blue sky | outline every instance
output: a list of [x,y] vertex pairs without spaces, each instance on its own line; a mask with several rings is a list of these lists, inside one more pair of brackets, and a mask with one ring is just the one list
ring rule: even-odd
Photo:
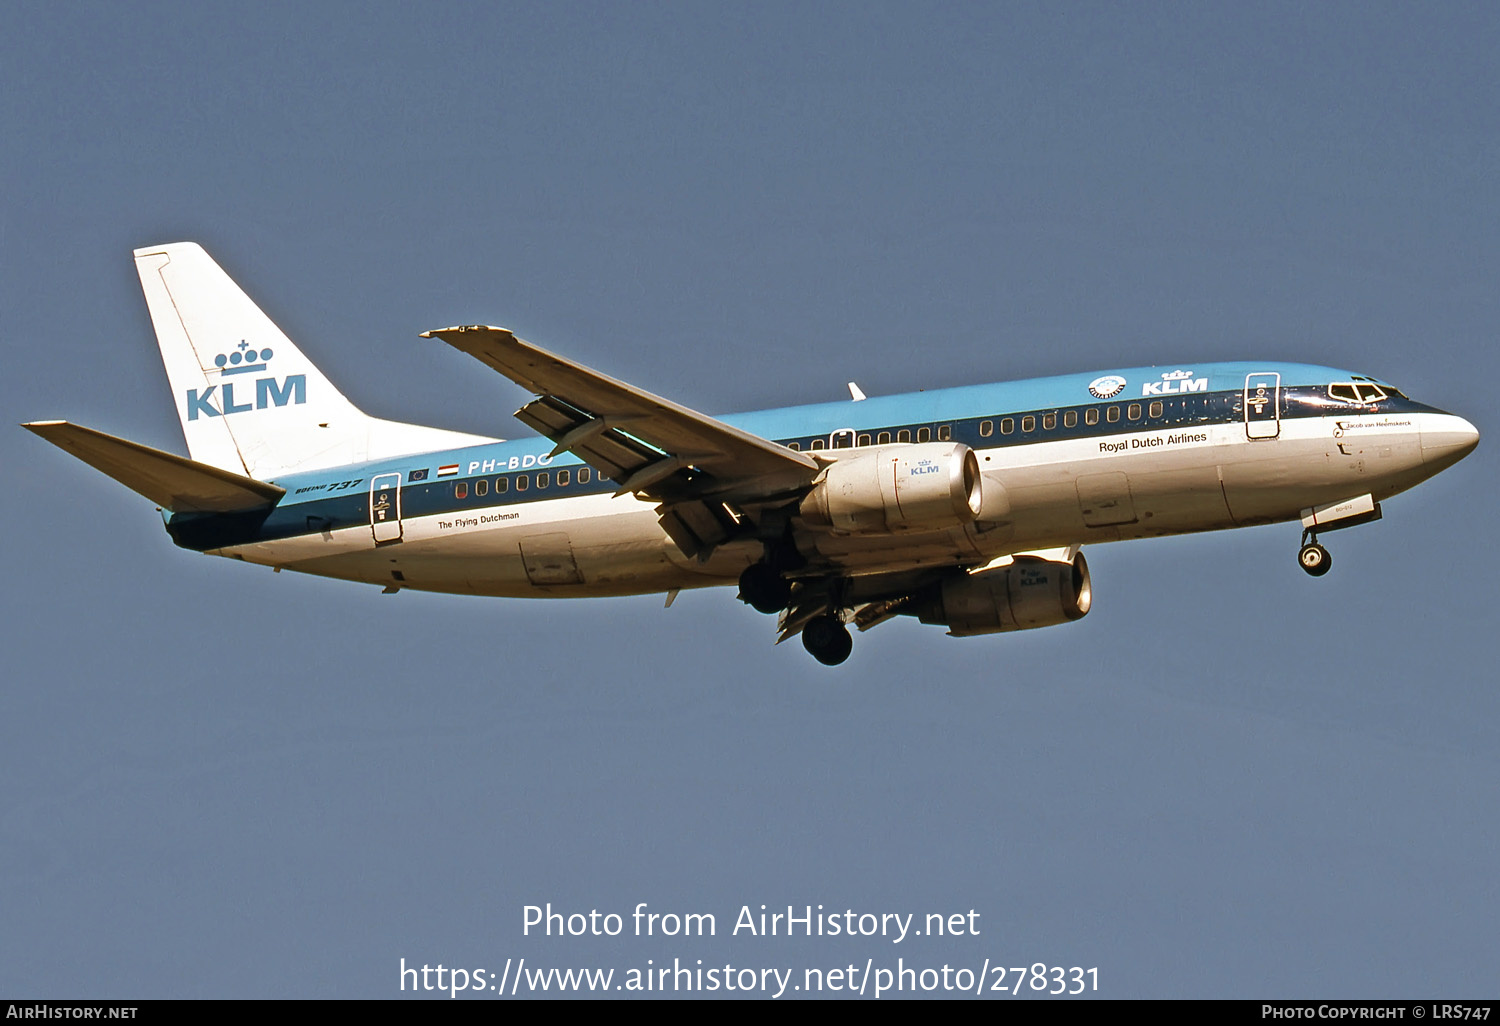
[[[1329,537],[1335,570],[1316,582],[1295,569],[1296,526],[1091,548],[1096,605],[1079,624],[963,641],[904,619],[862,636],[845,667],[822,669],[724,590],[631,599],[533,603],[398,593],[232,564],[174,549],[148,504],[16,427],[0,433],[6,531],[3,636],[10,666],[0,712],[0,994],[45,996],[397,996],[399,959],[498,970],[512,956],[538,966],[638,967],[674,958],[748,966],[1052,964],[1096,966],[1105,996],[1449,996],[1494,989],[1500,699],[1493,685],[1493,445],[1387,507],[1383,522]],[[60,417],[184,452],[129,250],[188,238],[204,245],[354,401],[376,415],[516,438],[521,390],[418,332],[454,323],[488,322],[708,413],[839,399],[851,377],[871,395],[1126,365],[1282,358],[1363,370],[1492,431],[1500,259],[1498,14],[1482,4],[1016,5],[98,5],[11,3],[0,38],[0,322],[7,336],[0,392],[12,422]],[[907,941],[727,937],[741,905],[982,914],[980,936]],[[522,907],[549,902],[563,910],[714,912],[720,936],[693,940],[523,937]]]

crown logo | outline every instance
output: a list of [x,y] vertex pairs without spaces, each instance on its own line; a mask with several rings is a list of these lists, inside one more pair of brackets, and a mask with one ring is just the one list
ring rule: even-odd
[[268,362],[274,355],[273,350],[269,348],[256,350],[243,339],[235,346],[236,350],[226,355],[222,353],[215,356],[214,363],[225,376],[265,370]]
[[1193,372],[1185,370],[1176,370],[1171,372],[1162,374],[1161,377],[1166,381],[1187,380],[1193,378]]

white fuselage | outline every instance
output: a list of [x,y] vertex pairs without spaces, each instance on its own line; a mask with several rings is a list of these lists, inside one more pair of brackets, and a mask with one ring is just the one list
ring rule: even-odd
[[[835,567],[852,576],[931,567],[975,565],[1005,554],[1067,545],[1205,531],[1296,519],[1308,508],[1368,493],[1376,502],[1411,487],[1454,461],[1472,446],[1473,428],[1460,418],[1439,412],[1368,412],[1340,409],[1323,416],[1284,417],[1275,437],[1251,438],[1242,422],[1122,430],[1104,437],[1063,438],[1019,446],[975,447],[989,506],[1004,507],[998,516],[986,511],[976,523],[934,532],[877,537],[803,530],[798,545],[820,568]],[[292,570],[395,587],[492,596],[566,596],[634,594],[733,583],[740,571],[760,556],[759,542],[728,542],[703,561],[685,557],[659,527],[654,504],[602,491],[519,503],[473,496],[469,508],[403,516],[396,496],[399,536],[377,544],[377,530],[367,522],[289,537],[209,549],[216,554]],[[556,469],[578,465],[554,461],[531,466]]]

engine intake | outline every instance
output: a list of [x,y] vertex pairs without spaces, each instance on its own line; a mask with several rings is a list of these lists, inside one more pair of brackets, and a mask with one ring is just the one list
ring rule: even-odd
[[1086,561],[1080,552],[1071,562],[1050,560],[1029,556],[1018,556],[1007,566],[950,578],[914,596],[906,611],[924,623],[947,626],[951,636],[967,636],[1037,628],[1080,619],[1091,609],[1091,579]]
[[941,530],[973,523],[982,509],[982,481],[974,451],[960,442],[887,445],[840,458],[829,466],[799,506],[799,512],[808,523],[848,533],[866,534]]

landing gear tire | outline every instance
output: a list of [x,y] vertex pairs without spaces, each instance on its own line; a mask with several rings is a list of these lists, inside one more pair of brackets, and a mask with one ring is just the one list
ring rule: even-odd
[[788,605],[791,595],[791,584],[767,563],[760,562],[747,567],[742,573],[739,580],[740,598],[761,613],[770,614],[779,612]]
[[1298,562],[1303,571],[1314,577],[1320,577],[1328,573],[1331,568],[1331,556],[1327,550],[1319,544],[1313,542],[1302,546],[1298,555]]
[[848,658],[852,651],[852,638],[844,624],[834,615],[824,615],[811,620],[802,630],[802,639],[805,649],[820,663],[831,666],[840,664]]

